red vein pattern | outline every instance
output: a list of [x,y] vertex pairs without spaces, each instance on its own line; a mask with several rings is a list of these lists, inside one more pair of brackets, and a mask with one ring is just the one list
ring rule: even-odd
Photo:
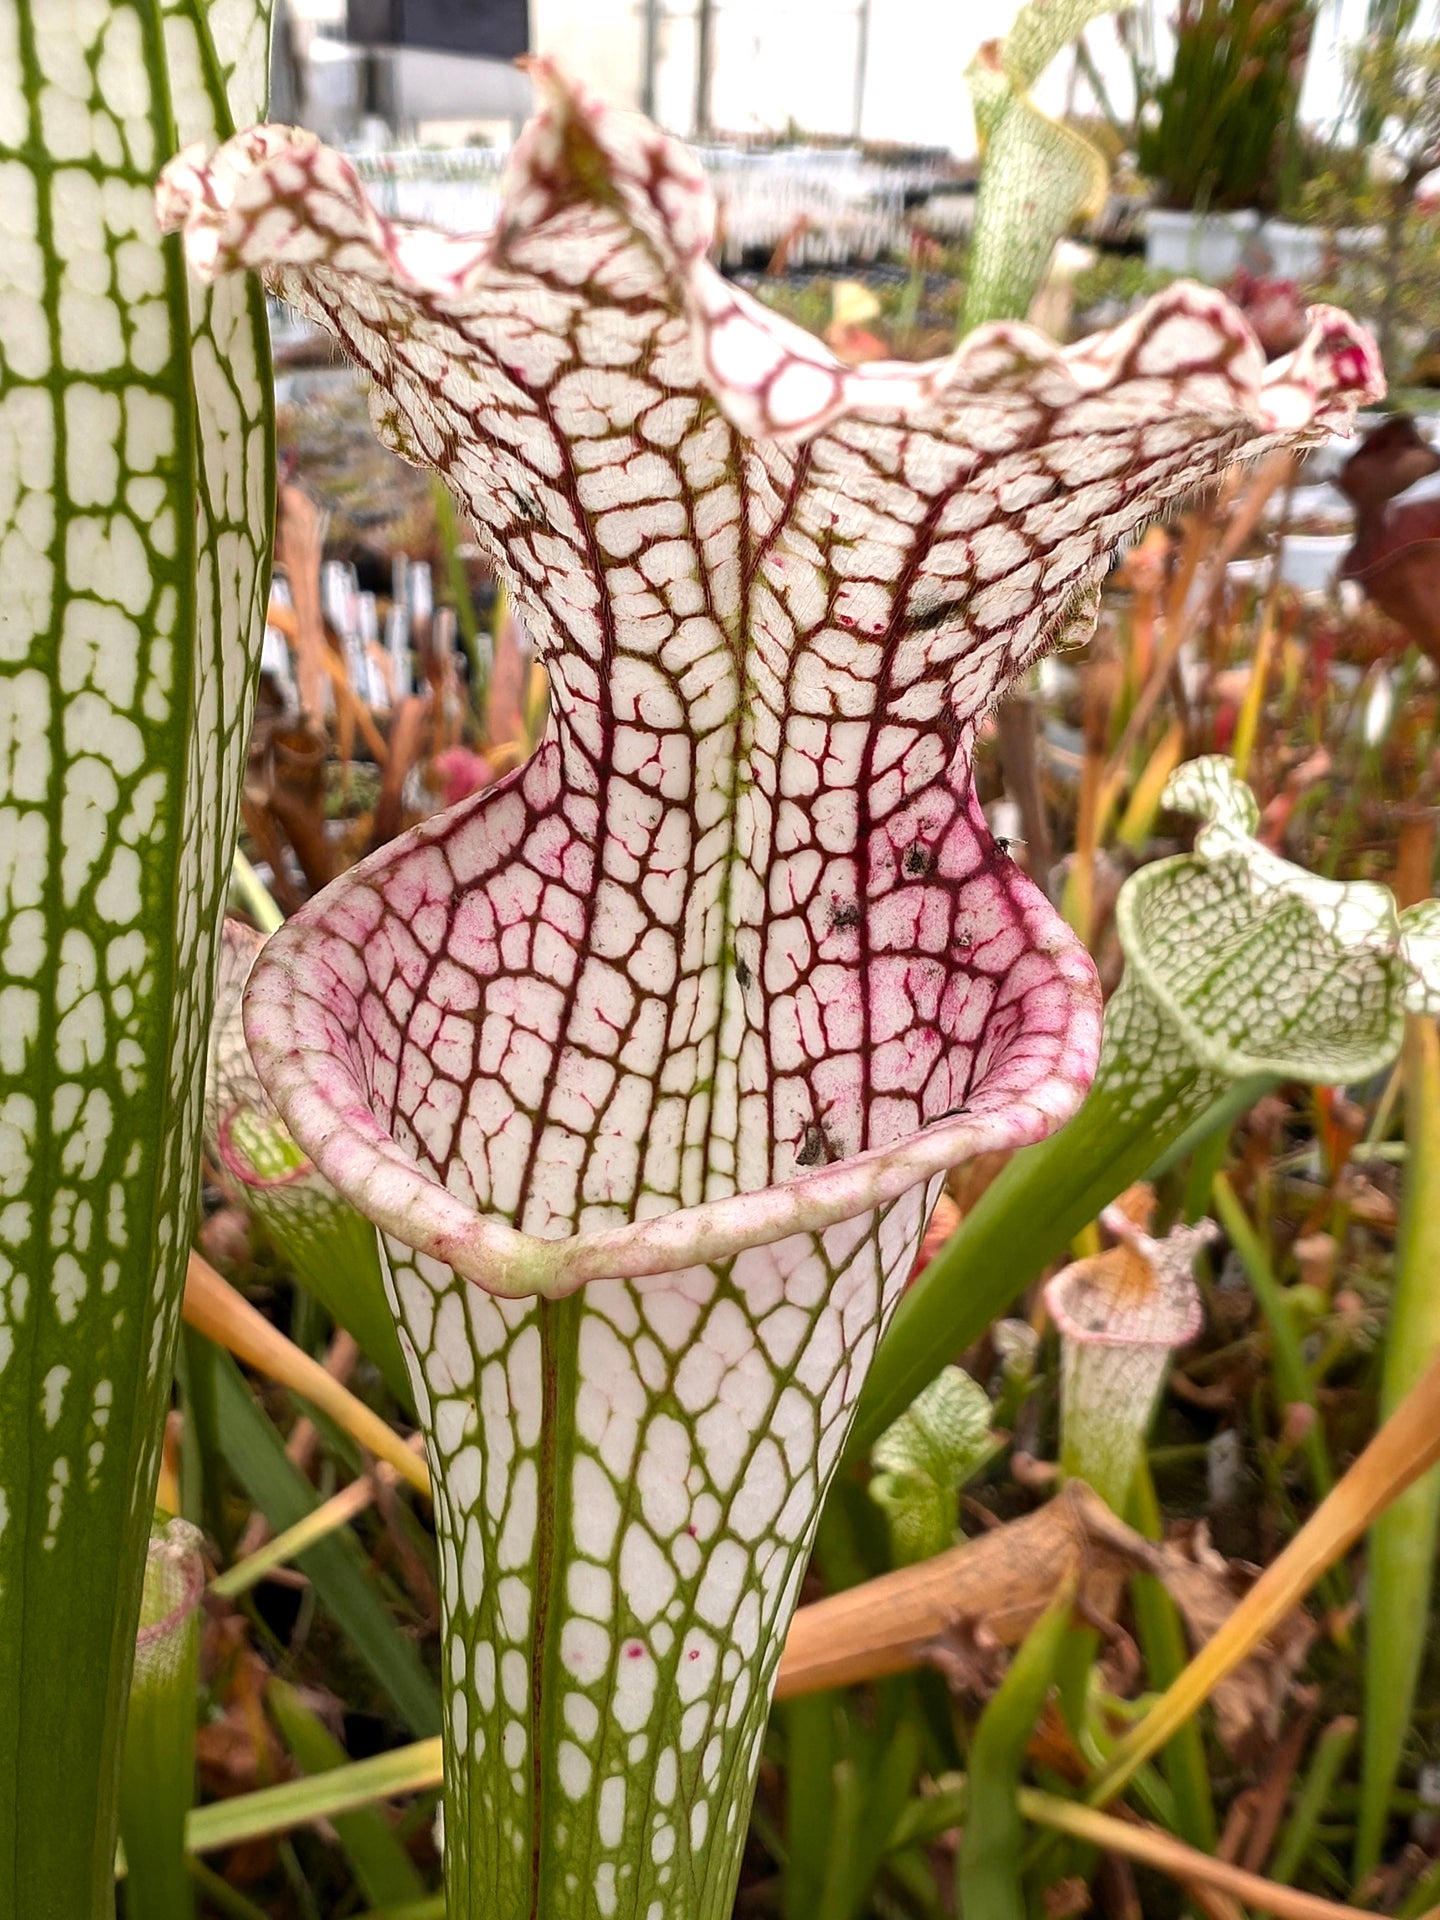
[[1155,511],[1243,455],[1338,424],[1379,387],[1374,348],[1343,316],[1322,310],[1303,349],[1268,375],[1246,326],[1213,292],[1177,287],[1113,333],[1061,352],[1023,326],[986,327],[944,362],[848,369],[707,266],[712,209],[698,169],[674,143],[541,71],[549,102],[517,147],[500,226],[476,239],[388,225],[368,205],[347,163],[303,133],[270,127],[170,165],[160,203],[202,272],[261,269],[277,293],[333,331],[374,380],[372,412],[383,437],[451,482],[523,610],[553,690],[549,732],[529,765],[350,872],[269,943],[249,986],[246,1027],[258,1068],[298,1141],[386,1236],[396,1305],[435,1459],[449,1642],[447,1857],[452,1911],[497,1916],[727,1913],[774,1664],[848,1416],[945,1167],[981,1147],[1023,1144],[1052,1130],[1082,1099],[1098,1050],[1098,994],[1088,956],[986,832],[969,780],[973,731],[997,692],[1045,648],[1086,632],[1109,552]]

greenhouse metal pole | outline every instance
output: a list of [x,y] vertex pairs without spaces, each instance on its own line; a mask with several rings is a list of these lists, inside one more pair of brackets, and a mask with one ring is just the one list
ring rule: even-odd
[[871,0],[859,0],[856,19],[857,40],[853,107],[853,136],[857,143],[861,141],[864,98],[867,74]]
[[711,111],[714,0],[698,0],[696,16],[697,49],[696,64],[695,136],[699,140],[708,140],[712,134]]
[[642,7],[643,26],[641,104],[642,111],[647,118],[655,119],[655,88],[660,18],[660,0],[643,0]]

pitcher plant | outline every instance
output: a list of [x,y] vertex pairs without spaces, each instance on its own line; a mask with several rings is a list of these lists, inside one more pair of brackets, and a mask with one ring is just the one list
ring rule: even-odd
[[159,202],[198,273],[217,279],[247,269],[336,337],[369,377],[380,437],[451,484],[526,622],[552,684],[549,727],[528,765],[366,860],[299,913],[263,950],[249,983],[245,1024],[257,1069],[301,1151],[381,1231],[389,1291],[433,1465],[445,1613],[447,1896],[455,1918],[713,1920],[730,1911],[775,1664],[854,1403],[946,1169],[974,1152],[1036,1141],[1070,1116],[1087,1088],[1099,1049],[1099,991],[1088,955],[986,827],[970,774],[974,734],[1004,685],[1047,649],[1087,634],[1110,555],[1148,517],[1241,458],[1331,431],[1380,388],[1373,346],[1343,315],[1319,309],[1304,346],[1269,370],[1242,320],[1212,291],[1176,286],[1114,331],[1061,350],[1023,325],[984,326],[943,361],[852,368],[722,279],[707,261],[714,211],[699,168],[679,145],[537,63],[542,106],[517,147],[496,229],[464,238],[386,222],[369,205],[348,162],[302,131],[264,126],[166,168]]

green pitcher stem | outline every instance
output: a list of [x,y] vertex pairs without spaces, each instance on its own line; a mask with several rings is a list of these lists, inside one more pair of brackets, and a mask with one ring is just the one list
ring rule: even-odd
[[803,1262],[750,1253],[744,1272],[698,1268],[650,1282],[596,1282],[566,1302],[501,1302],[390,1247],[401,1332],[430,1442],[446,1621],[446,1881],[454,1920],[720,1920],[730,1912],[773,1680],[823,1499],[880,1324],[893,1305],[907,1263],[880,1253],[917,1242],[929,1197],[918,1188],[876,1219],[854,1223],[818,1257],[806,1238]]
[[147,1559],[120,1779],[120,1820],[128,1867],[125,1911],[130,1920],[183,1920],[194,1913],[193,1884],[185,1862],[185,1820],[194,1800],[195,1706],[199,1675],[201,1604],[205,1585],[200,1533],[183,1520],[175,1519],[154,1528]]
[[[1063,1424],[1061,1466],[1066,1478],[1083,1479],[1120,1516],[1124,1515],[1169,1356],[1162,1352],[1138,1366],[1133,1355],[1104,1349],[1089,1349],[1081,1353],[1067,1344],[1062,1367]],[[1117,1399],[1115,1388],[1124,1389],[1125,1399]]]
[[335,1197],[283,1190],[254,1198],[254,1208],[302,1284],[356,1340],[364,1356],[374,1364],[402,1407],[409,1406],[409,1384],[391,1316],[386,1309],[373,1227]]

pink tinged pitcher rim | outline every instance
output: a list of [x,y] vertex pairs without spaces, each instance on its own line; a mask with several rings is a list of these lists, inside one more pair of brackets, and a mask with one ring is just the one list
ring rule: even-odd
[[[314,920],[292,922],[273,937],[246,993],[245,1032],[259,1072],[291,1130],[329,1181],[392,1239],[442,1262],[487,1291],[509,1297],[565,1297],[591,1280],[645,1277],[723,1261],[750,1247],[768,1245],[862,1217],[978,1152],[1022,1147],[1045,1137],[1074,1115],[1089,1089],[1100,1045],[1099,989],[1087,955],[1068,935],[1043,957],[1053,965],[1054,1029],[1025,1028],[1011,1072],[1018,1084],[1005,1086],[1004,1063],[980,1085],[970,1113],[933,1123],[896,1145],[869,1150],[781,1182],[622,1226],[546,1240],[477,1213],[421,1168],[378,1122],[358,1078],[337,1068],[334,1053],[297,1044],[295,1009],[314,996],[329,969],[322,950],[334,936]],[[1027,1045],[1041,1051],[1049,1041],[1049,1057],[1039,1073],[1020,1079]],[[310,907],[342,904],[349,876],[343,876]],[[414,833],[382,851],[401,860]]]

